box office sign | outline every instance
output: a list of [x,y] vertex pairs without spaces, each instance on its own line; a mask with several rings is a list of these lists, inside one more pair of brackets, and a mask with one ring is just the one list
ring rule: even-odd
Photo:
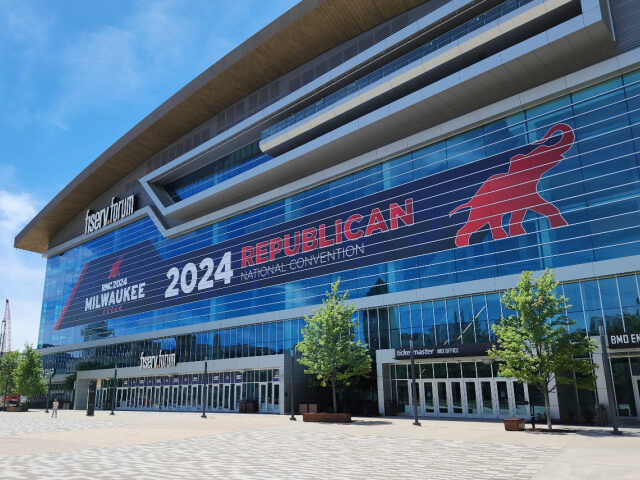
[[[468,356],[485,356],[492,345],[491,341],[478,343],[459,345],[444,345],[424,347],[413,347],[414,358],[418,359],[437,358]],[[410,349],[406,348],[395,349],[395,360],[406,360],[410,359],[411,353]]]
[[640,348],[640,332],[632,332],[634,333],[629,333],[609,335],[609,348],[612,349],[637,348]]

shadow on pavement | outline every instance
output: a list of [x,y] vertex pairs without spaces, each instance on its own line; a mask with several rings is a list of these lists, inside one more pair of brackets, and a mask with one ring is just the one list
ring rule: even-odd
[[[568,428],[562,427],[556,428],[554,427],[550,432],[545,428],[538,428],[534,429],[528,428],[524,431],[529,434],[563,435],[571,434],[592,437],[603,437],[612,436],[612,428]],[[640,429],[636,427],[625,427],[620,429],[622,436],[636,438],[640,438]]]
[[357,419],[352,422],[348,425],[364,426],[385,425],[391,424],[392,422],[385,420],[365,420]]

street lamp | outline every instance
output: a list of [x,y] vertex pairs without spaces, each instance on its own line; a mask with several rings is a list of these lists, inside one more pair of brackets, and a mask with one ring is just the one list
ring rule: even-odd
[[207,368],[207,362],[205,359],[204,366],[204,375],[202,385],[202,395],[201,399],[202,405],[202,413],[201,418],[205,419],[207,418],[205,410],[206,408],[206,401],[207,399],[205,393],[205,387],[206,389],[208,384],[207,379],[208,375]]
[[112,406],[110,414],[111,416],[115,415],[114,411],[116,398],[116,394],[117,376],[117,364],[116,364],[114,369],[113,392],[112,400],[111,405]]
[[55,368],[53,369],[49,369],[47,370],[48,378],[48,386],[46,402],[45,407],[45,413],[49,413],[49,411],[48,407],[50,402],[50,398],[51,384],[52,378],[55,374]]
[[294,407],[295,409],[294,402],[294,367],[295,363],[294,354],[291,350],[291,363],[290,386],[290,420],[296,421],[294,414]]
[[412,393],[414,412],[414,419],[413,426],[421,426],[421,424],[418,420],[417,397],[417,392],[415,376],[415,365],[414,358],[413,339],[411,336],[409,340],[410,357],[411,375],[412,389]]

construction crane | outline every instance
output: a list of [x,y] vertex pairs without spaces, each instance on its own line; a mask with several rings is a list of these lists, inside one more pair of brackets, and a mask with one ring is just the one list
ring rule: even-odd
[[11,317],[9,304],[9,300],[6,298],[4,318],[0,324],[0,359],[6,353],[11,351]]

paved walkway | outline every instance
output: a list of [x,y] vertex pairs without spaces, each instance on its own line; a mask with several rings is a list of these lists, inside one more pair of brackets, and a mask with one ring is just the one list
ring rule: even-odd
[[568,434],[550,434],[535,432],[505,432],[500,422],[423,419],[422,427],[414,427],[408,419],[359,419],[351,425],[311,424],[290,421],[287,416],[265,415],[209,414],[206,420],[193,413],[118,412],[112,417],[106,412],[97,412],[95,417],[86,417],[82,412],[60,411],[57,419],[48,418],[41,410],[25,413],[0,413],[0,478],[25,479],[166,479],[189,478],[260,479],[361,479],[417,478],[470,480],[499,479],[587,479],[594,478],[638,479],[640,469],[640,429],[626,429],[623,437],[613,437],[605,429],[591,428]]

